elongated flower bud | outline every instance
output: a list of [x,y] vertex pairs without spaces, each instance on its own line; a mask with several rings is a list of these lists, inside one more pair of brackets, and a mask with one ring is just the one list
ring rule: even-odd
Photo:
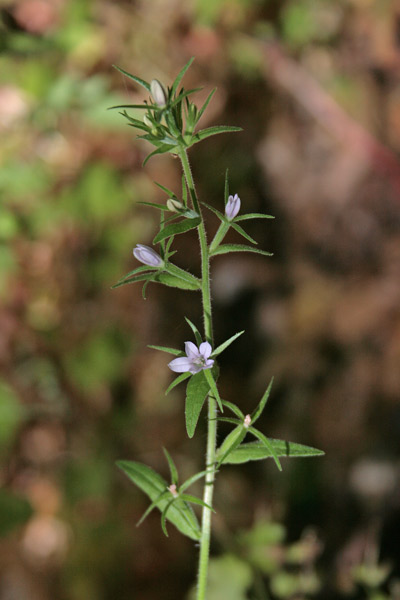
[[240,209],[241,203],[240,199],[237,193],[235,196],[230,195],[226,204],[225,211],[225,215],[229,221],[234,219],[237,215]]
[[167,102],[167,95],[164,87],[158,79],[153,79],[150,84],[150,88],[151,94],[156,104],[160,107],[164,107]]
[[184,207],[184,205],[179,201],[173,198],[169,198],[166,204],[169,211],[173,212],[177,212],[181,211]]
[[135,258],[144,264],[153,267],[161,267],[164,263],[161,257],[150,247],[141,244],[137,244],[133,251]]

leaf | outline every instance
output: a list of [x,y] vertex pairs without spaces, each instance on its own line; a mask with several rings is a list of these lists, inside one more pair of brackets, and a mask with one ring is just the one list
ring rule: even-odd
[[121,278],[119,279],[117,283],[119,283],[127,279],[128,278],[140,273],[151,270],[153,268],[148,265],[142,265],[138,267],[128,273]]
[[274,216],[261,213],[250,213],[246,214],[235,217],[234,222],[252,219],[256,219],[260,218],[261,219],[272,219],[276,218]]
[[187,273],[188,277],[177,276],[168,272],[163,272],[156,274],[154,280],[167,286],[186,290],[197,291],[199,290],[201,286],[197,279],[189,274]]
[[182,492],[187,489],[194,483],[198,480],[203,477],[207,474],[207,470],[200,471],[202,472],[197,473],[186,480],[179,488],[180,492]]
[[198,87],[200,88],[195,88],[185,91],[181,90],[179,94],[176,98],[175,100],[170,103],[168,108],[172,108],[174,107],[186,97],[187,97],[192,94],[202,90],[204,88]]
[[[151,468],[138,462],[130,461],[118,461],[117,466],[128,476],[130,480],[142,490],[153,501],[167,489],[167,482]],[[168,520],[176,526],[179,531],[188,537],[196,541],[200,539],[201,533],[197,519],[189,505],[183,502],[170,506],[168,513]],[[170,501],[163,497],[158,500],[157,507],[160,511],[164,511]]]
[[215,512],[215,511],[210,505],[206,503],[202,500],[192,495],[186,494],[181,494],[180,497],[182,500],[202,506],[207,508],[213,512]]
[[136,76],[133,75],[119,67],[115,65],[113,65],[113,67],[126,76],[145,88],[149,93],[150,91],[150,84]]
[[168,462],[169,467],[171,476],[171,482],[176,485],[177,485],[178,481],[178,474],[176,466],[170,454],[167,450],[166,448],[163,448],[164,453]]
[[239,408],[234,404],[228,401],[224,400],[222,402],[224,406],[225,406],[228,408],[242,421],[244,420],[245,416]]
[[133,277],[125,279],[116,283],[110,288],[114,289],[123,285],[134,283],[140,281],[146,281],[154,278],[154,270],[153,272],[145,273],[141,275],[137,275]]
[[165,395],[167,395],[171,390],[189,377],[191,376],[190,372],[186,372],[181,374],[173,380],[173,381],[168,387],[165,392]]
[[216,126],[214,127],[207,128],[195,134],[192,138],[191,144],[197,143],[211,136],[223,133],[233,132],[237,132],[242,131],[242,128],[233,126]]
[[200,372],[192,376],[188,383],[186,393],[185,414],[187,435],[188,434],[189,439],[193,437],[204,402],[209,392],[210,388],[209,384],[205,378],[204,371],[200,371]]
[[201,221],[200,217],[195,218],[186,218],[177,223],[169,225],[160,231],[155,237],[152,244],[158,243],[167,238],[173,235],[184,233],[195,228],[199,225]]
[[258,419],[261,415],[264,409],[270,394],[274,378],[272,377],[267,389],[263,395],[260,401],[260,402],[254,411],[251,416],[251,424],[254,424]]
[[237,333],[232,336],[227,340],[219,346],[212,352],[211,356],[214,357],[218,355],[222,352],[234,341],[240,336],[244,333],[244,329],[243,331]]
[[[151,109],[156,110],[160,110],[160,108],[155,106],[150,106],[146,104],[126,104],[122,105],[115,105],[108,108],[108,110],[121,109],[141,109],[146,110]],[[145,130],[147,131],[147,127]]]
[[176,198],[176,196],[173,191],[172,191],[168,188],[157,182],[154,182],[161,190],[165,192],[168,197]]
[[194,57],[192,57],[181,70],[178,74],[173,83],[171,90],[171,96],[173,96],[177,90],[178,87],[186,72],[193,62],[194,61]]
[[[260,460],[273,457],[271,453],[262,442],[256,441],[242,444],[230,454],[224,462],[226,464],[240,464],[255,460]],[[304,457],[321,456],[326,454],[322,451],[302,444],[269,438],[269,441],[277,457]]]
[[164,352],[172,354],[176,356],[178,356],[182,354],[182,352],[183,351],[172,348],[162,346],[154,345],[149,345],[148,347],[152,349],[158,350]]
[[146,201],[139,201],[137,204],[145,206],[156,208],[162,211],[168,211],[168,209],[166,205],[165,204],[148,202]]
[[216,92],[216,88],[214,88],[209,94],[206,100],[203,105],[199,111],[197,116],[196,123],[198,123],[205,111],[215,92]]
[[248,431],[242,424],[239,425],[229,433],[218,450],[217,451],[217,467],[224,462],[228,455],[239,446],[244,439]]
[[168,153],[171,149],[175,147],[174,145],[164,144],[149,154],[144,160],[142,164],[143,168],[144,167],[150,158],[158,154]]
[[248,430],[256,437],[260,440],[271,453],[272,457],[274,460],[279,470],[282,471],[282,468],[279,460],[274,449],[269,440],[263,433],[253,427],[249,427]]
[[248,234],[244,231],[244,229],[232,221],[231,220],[230,226],[235,230],[242,236],[250,242],[254,244],[258,244],[259,243],[255,240]]
[[199,347],[202,342],[203,341],[200,333],[196,326],[186,317],[185,318],[186,322],[188,323],[193,332],[194,333],[197,344]]
[[221,254],[225,254],[233,252],[250,252],[260,254],[266,256],[271,256],[274,254],[245,245],[237,244],[225,244],[219,246],[214,250],[212,252],[209,256],[213,256]]
[[219,395],[218,389],[212,373],[210,368],[203,370],[205,377],[208,383],[213,396],[215,399],[218,405],[221,412],[223,412],[223,408],[221,399]]
[[141,524],[147,517],[157,505],[160,500],[164,497],[166,497],[170,495],[170,494],[169,490],[166,490],[157,496],[157,497],[149,506],[136,524],[136,527],[139,527]]

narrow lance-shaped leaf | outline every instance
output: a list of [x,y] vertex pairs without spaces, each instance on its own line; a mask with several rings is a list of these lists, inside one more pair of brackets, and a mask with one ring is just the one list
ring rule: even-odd
[[196,278],[187,273],[187,277],[174,275],[174,274],[164,271],[163,272],[159,272],[154,276],[154,280],[170,287],[177,288],[185,290],[198,291],[201,286]]
[[113,285],[112,288],[113,289],[120,287],[124,285],[134,283],[140,281],[144,281],[155,278],[154,277],[154,271],[150,272],[139,275],[134,276],[130,278],[127,278]]
[[179,85],[183,78],[186,72],[194,61],[194,57],[193,57],[189,59],[189,60],[181,70],[178,74],[173,83],[171,90],[171,96],[173,96],[177,90]]
[[216,91],[216,88],[214,88],[209,94],[206,100],[201,108],[198,113],[196,121],[197,123],[199,122],[207,107],[213,96]]
[[192,144],[197,143],[211,136],[223,133],[238,132],[243,130],[239,127],[229,126],[216,126],[214,127],[207,128],[195,134],[192,138]]
[[272,377],[270,382],[258,405],[254,411],[251,416],[251,423],[254,424],[258,419],[261,415],[263,411],[268,400],[273,383],[274,378]]
[[148,347],[152,349],[158,350],[167,353],[172,354],[176,356],[178,356],[182,354],[182,351],[177,349],[162,346],[154,345],[149,345]]
[[175,235],[187,232],[195,228],[199,225],[201,221],[200,217],[196,217],[198,218],[186,219],[186,218],[178,223],[176,223],[169,225],[159,232],[155,237],[153,241],[153,245],[154,244],[158,243],[172,235]]
[[245,416],[239,408],[234,404],[228,401],[224,400],[222,400],[223,406],[225,406],[231,410],[239,419],[241,421],[243,421],[245,417]]
[[223,463],[229,454],[239,446],[244,439],[248,431],[243,425],[239,425],[234,429],[232,430],[224,440],[221,446],[217,452],[217,466]]
[[150,84],[144,80],[143,80],[138,77],[133,75],[121,68],[115,65],[112,66],[124,75],[131,79],[143,87],[149,92],[150,92]]
[[211,391],[216,401],[221,412],[223,412],[223,408],[221,398],[220,398],[217,386],[211,371],[211,369],[207,369],[203,370],[206,379],[209,385]]
[[[161,495],[156,507],[163,512],[169,501],[167,496],[163,497],[163,492],[167,489],[167,482],[158,474],[154,470],[147,466],[133,461],[119,461],[117,464],[131,480],[136,485],[153,501]],[[186,503],[179,503],[179,506],[175,505],[170,508],[168,514],[168,520],[172,523],[185,535],[196,541],[200,539],[200,530],[197,519],[192,510]]]
[[201,410],[210,388],[210,387],[204,375],[205,371],[204,370],[192,376],[188,383],[186,393],[185,414],[187,434],[189,438],[192,438],[195,432]]
[[243,228],[232,221],[231,220],[230,226],[236,231],[243,237],[248,241],[254,244],[258,244],[258,242],[251,237]]
[[253,427],[249,427],[249,431],[262,442],[271,453],[272,456],[279,470],[282,471],[282,468],[280,462],[272,445],[266,436],[263,434],[258,430]]
[[189,378],[192,374],[190,372],[186,372],[181,374],[173,380],[173,381],[168,387],[165,392],[165,396],[166,395],[174,388],[182,382]]
[[[244,443],[237,448],[224,460],[224,464],[240,464],[256,460],[262,460],[273,456],[269,449],[265,445],[259,441]],[[322,456],[326,453],[318,449],[308,446],[302,444],[269,438],[269,441],[277,457],[307,457]]]
[[170,494],[169,490],[166,490],[162,492],[157,497],[149,506],[143,514],[142,516],[136,524],[138,528],[141,524],[158,504],[162,499],[166,498]]
[[178,474],[176,466],[170,454],[167,450],[166,448],[163,448],[164,453],[168,462],[169,467],[171,476],[171,482],[176,485],[177,485],[178,481]]
[[195,336],[196,341],[198,346],[203,342],[202,337],[199,331],[195,325],[186,317],[185,318],[186,322],[188,323],[193,332]]
[[255,253],[266,256],[272,256],[273,254],[262,250],[245,245],[237,244],[226,244],[218,246],[215,250],[212,251],[211,256],[230,253],[235,252],[250,252]]
[[235,222],[240,221],[252,219],[272,219],[276,218],[274,216],[261,213],[247,213],[249,214],[245,214],[237,216],[234,220]]
[[180,497],[183,500],[187,502],[193,503],[207,508],[213,512],[215,512],[215,511],[210,505],[206,503],[202,500],[192,495],[185,494],[181,494]]
[[211,356],[214,357],[218,355],[222,352],[232,343],[240,336],[244,333],[244,330],[235,334],[219,346],[213,351]]
[[149,154],[144,160],[142,164],[143,168],[150,159],[151,158],[156,155],[166,153],[173,149],[176,146],[164,144]]
[[182,492],[189,488],[191,485],[203,477],[207,474],[207,470],[204,470],[192,476],[181,485],[179,489],[181,493]]

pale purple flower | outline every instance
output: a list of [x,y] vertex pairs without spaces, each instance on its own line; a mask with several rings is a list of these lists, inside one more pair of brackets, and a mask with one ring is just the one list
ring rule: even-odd
[[186,357],[179,357],[171,361],[168,365],[171,370],[178,373],[191,372],[189,373],[196,374],[202,370],[211,368],[214,363],[213,359],[209,358],[212,352],[212,347],[207,341],[200,344],[199,348],[192,342],[185,342],[185,347]]
[[233,220],[237,215],[240,209],[241,203],[241,201],[237,193],[234,196],[230,195],[226,204],[225,209],[225,215],[229,221]]
[[160,267],[163,265],[163,261],[159,254],[150,247],[141,244],[137,244],[133,250],[133,254],[135,258],[146,265],[153,267]]
[[156,79],[153,79],[150,84],[150,88],[151,94],[156,104],[161,108],[165,106],[167,102],[167,95],[164,87],[162,83]]

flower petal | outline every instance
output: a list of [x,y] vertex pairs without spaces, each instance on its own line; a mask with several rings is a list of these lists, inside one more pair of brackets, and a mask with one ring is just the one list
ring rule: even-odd
[[168,367],[173,371],[178,373],[191,372],[193,371],[191,371],[193,364],[191,359],[187,357],[179,357],[175,359],[173,359],[169,364],[168,362]]
[[185,351],[187,356],[192,360],[200,358],[200,354],[198,349],[196,345],[192,342],[191,341],[187,341],[186,343],[185,341]]
[[200,344],[199,348],[199,352],[202,357],[206,360],[208,359],[212,352],[212,348],[209,342],[204,342]]

